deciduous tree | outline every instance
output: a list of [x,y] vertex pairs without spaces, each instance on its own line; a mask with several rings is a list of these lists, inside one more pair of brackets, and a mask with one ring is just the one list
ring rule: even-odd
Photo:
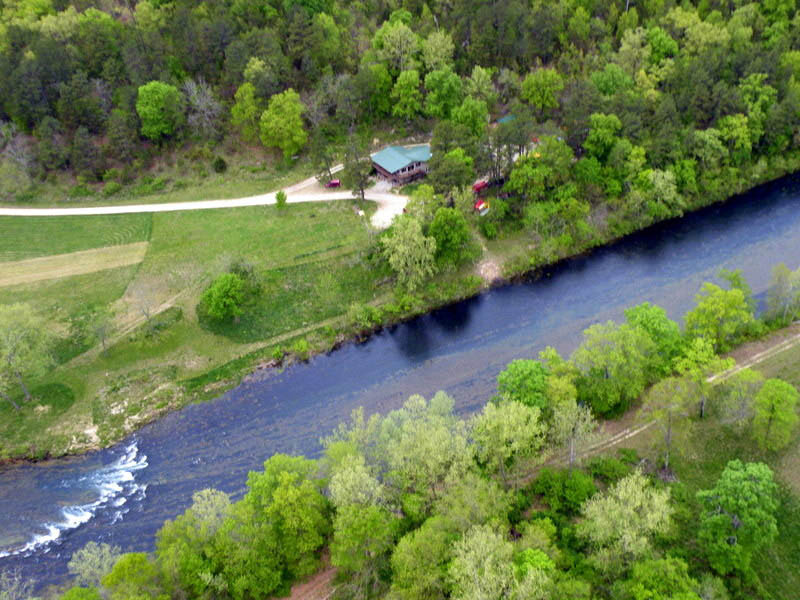
[[710,282],[705,282],[695,298],[696,306],[685,315],[687,333],[695,337],[703,337],[712,342],[715,351],[723,352],[729,349],[734,342],[742,336],[747,327],[753,323],[754,319],[753,313],[747,302],[743,292],[739,289],[725,290]]
[[652,540],[656,535],[665,533],[670,528],[672,511],[669,501],[669,491],[654,488],[640,471],[636,471],[619,481],[606,492],[595,495],[585,503],[582,510],[583,520],[577,528],[578,535],[588,541],[593,549],[592,560],[601,570],[613,574],[618,574],[639,558],[647,556],[652,551]]
[[429,235],[433,237],[436,242],[436,260],[440,263],[458,264],[469,257],[469,245],[471,241],[471,234],[466,220],[463,214],[454,208],[442,207],[437,210],[428,230]]
[[262,113],[259,124],[260,130],[260,139],[265,146],[278,148],[282,151],[284,159],[288,161],[291,157],[305,146],[308,136],[303,124],[302,115],[305,110],[298,93],[291,88],[279,94],[273,95],[270,99],[267,109]]
[[521,459],[534,457],[544,446],[546,427],[541,418],[541,409],[510,400],[497,403],[488,403],[480,414],[472,419],[472,436],[475,442],[475,449],[477,460],[486,467],[489,473],[499,475],[504,485],[508,486],[516,465]]
[[26,381],[43,375],[52,362],[49,352],[52,337],[48,331],[45,320],[36,314],[29,305],[19,303],[0,306],[0,396],[19,410],[19,406],[13,398],[11,390],[16,386],[23,392],[26,401],[30,401],[31,395]]
[[500,395],[504,400],[513,400],[532,407],[538,407],[542,412],[547,412],[549,408],[548,395],[548,383],[549,372],[545,366],[539,361],[527,359],[517,359],[508,364],[504,370],[497,376],[497,388]]
[[391,92],[391,96],[394,101],[392,109],[392,114],[407,121],[411,121],[419,115],[422,109],[422,95],[420,89],[420,80],[418,71],[413,70],[402,71],[398,77]]
[[670,458],[676,436],[687,429],[695,397],[695,387],[690,380],[683,378],[669,377],[658,382],[648,391],[639,414],[641,419],[645,421],[654,420],[662,433],[661,444],[663,455],[663,467],[665,472],[670,473]]
[[136,110],[140,118],[142,135],[154,141],[160,141],[164,138],[173,136],[185,121],[183,102],[180,92],[175,86],[159,81],[152,81],[139,87],[136,103]]
[[698,539],[712,566],[717,572],[724,575],[732,571],[747,572],[754,554],[759,548],[769,544],[776,536],[778,531],[775,515],[778,507],[777,486],[773,479],[773,473],[767,465],[760,463],[743,463],[738,459],[729,462],[712,489],[698,492],[697,497],[703,507],[698,535]]
[[399,284],[412,291],[418,286],[435,272],[435,265],[434,260],[436,249],[436,241],[431,237],[427,237],[423,234],[421,224],[415,219],[407,215],[396,218],[389,233],[381,239],[384,255],[388,261],[391,268],[397,275]]
[[584,332],[584,340],[571,356],[571,361],[579,370],[581,374],[576,383],[579,391],[579,398],[591,405],[594,410],[600,413],[608,413],[626,406],[640,395],[649,381],[649,370],[656,345],[642,329],[626,324],[618,325],[610,321],[604,324],[593,325]]
[[753,427],[753,435],[760,447],[767,450],[776,451],[785,447],[791,440],[799,419],[797,412],[798,392],[794,386],[782,380],[774,378],[766,381],[755,396]]

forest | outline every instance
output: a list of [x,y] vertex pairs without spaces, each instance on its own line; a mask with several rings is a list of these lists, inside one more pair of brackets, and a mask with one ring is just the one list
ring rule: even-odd
[[[265,461],[263,472],[250,472],[245,496],[236,502],[212,488],[195,493],[191,507],[157,532],[154,552],[120,554],[118,547],[92,542],[73,554],[68,567],[77,584],[59,597],[66,599],[203,598],[261,598],[288,594],[291,584],[325,566],[336,567],[335,598],[581,600],[715,600],[755,598],[789,598],[795,589],[800,500],[783,479],[780,454],[797,445],[798,391],[792,384],[748,368],[730,371],[734,361],[718,354],[800,313],[799,272],[790,273],[780,264],[774,271],[765,320],[755,319],[749,287],[737,271],[719,273],[726,285],[704,284],[683,330],[658,306],[646,303],[625,310],[625,321],[592,325],[568,360],[549,347],[537,359],[515,359],[498,375],[496,393],[477,414],[463,418],[453,413],[453,399],[441,391],[429,400],[414,395],[400,408],[382,416],[357,410],[323,441],[320,459],[276,454]],[[595,450],[599,419],[627,411],[653,430],[649,443],[641,448]]]
[[[284,164],[308,159],[322,175],[336,159],[363,156],[373,139],[432,133],[431,182],[442,203],[453,203],[458,191],[481,175],[506,182],[480,229],[487,238],[520,228],[542,239],[551,254],[578,249],[717,200],[794,170],[797,165],[800,53],[794,1],[677,3],[664,0],[621,2],[523,0],[438,2],[338,2],[321,0],[170,2],[145,0],[125,3],[4,0],[0,13],[0,188],[6,200],[31,201],[56,185],[65,197],[146,193],[188,185],[179,175],[153,176],[164,161],[203,173],[224,172],[229,163],[262,147],[261,163]],[[513,117],[492,128],[487,123],[502,115]],[[531,138],[542,139],[536,152],[527,152]]]

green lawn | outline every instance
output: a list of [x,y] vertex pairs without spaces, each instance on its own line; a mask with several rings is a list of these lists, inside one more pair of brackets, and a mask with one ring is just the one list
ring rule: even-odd
[[[280,211],[275,206],[153,214],[124,230],[148,234],[149,246],[143,262],[139,265],[0,289],[0,303],[28,301],[53,320],[55,332],[68,337],[68,319],[90,305],[110,305],[120,326],[143,319],[142,306],[154,307],[174,297],[174,308],[118,338],[104,354],[96,351],[73,359],[75,352],[62,351],[57,355],[67,362],[33,385],[36,398],[19,412],[0,403],[0,456],[58,454],[91,441],[94,434],[103,443],[117,438],[135,422],[150,419],[191,399],[180,383],[219,368],[261,348],[267,351],[270,339],[344,314],[352,302],[367,303],[385,292],[377,282],[387,274],[372,267],[365,256],[374,236],[349,201],[328,203],[293,204]],[[262,289],[238,322],[219,325],[199,321],[195,310],[205,285],[237,258],[250,262]],[[122,230],[124,221],[86,217],[49,220],[49,236],[41,236],[37,252],[46,253],[45,237],[51,237],[55,253],[104,245]],[[17,244],[36,234],[39,219],[15,219],[12,230]],[[136,241],[132,233],[126,241]],[[10,249],[16,244],[4,241]]]
[[150,236],[151,222],[151,214],[131,214],[126,215],[71,216],[59,217],[16,217],[0,216],[0,262],[14,261],[42,256],[68,253],[95,248],[125,244],[147,240]]

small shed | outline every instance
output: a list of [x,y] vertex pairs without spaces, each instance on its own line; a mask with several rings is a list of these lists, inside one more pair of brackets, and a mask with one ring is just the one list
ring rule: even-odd
[[428,170],[428,162],[431,157],[430,144],[411,146],[389,146],[371,155],[373,165],[380,177],[394,184],[404,184],[426,175]]

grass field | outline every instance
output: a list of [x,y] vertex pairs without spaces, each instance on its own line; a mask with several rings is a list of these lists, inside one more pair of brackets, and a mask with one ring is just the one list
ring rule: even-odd
[[0,263],[53,255],[64,254],[96,248],[134,243],[148,240],[150,236],[151,214],[131,214],[129,215],[111,215],[60,217],[28,217],[24,218],[0,216]]
[[[45,221],[46,232],[40,232],[41,219],[18,219],[10,222],[3,237],[3,251],[10,253],[21,247],[38,260],[24,263],[28,267],[47,266],[64,259],[58,255],[108,246],[111,239],[123,244],[145,240],[148,247],[141,264],[0,288],[0,303],[28,302],[47,316],[58,336],[70,336],[70,322],[89,307],[109,306],[113,312],[117,331],[127,331],[107,349],[72,358],[75,353],[60,353],[67,361],[34,386],[36,399],[18,412],[0,403],[0,456],[18,454],[38,456],[110,440],[139,422],[187,401],[179,381],[195,377],[268,345],[270,339],[345,314],[352,302],[368,303],[384,292],[377,281],[387,275],[370,266],[364,255],[374,235],[349,201],[326,203],[293,204],[281,211],[274,206],[155,214],[140,218],[54,217]],[[250,262],[262,290],[238,322],[219,325],[199,322],[195,309],[205,285],[235,260]],[[130,246],[122,245],[101,251],[108,260],[123,259]],[[145,323],[145,315],[171,304],[175,307]]]

